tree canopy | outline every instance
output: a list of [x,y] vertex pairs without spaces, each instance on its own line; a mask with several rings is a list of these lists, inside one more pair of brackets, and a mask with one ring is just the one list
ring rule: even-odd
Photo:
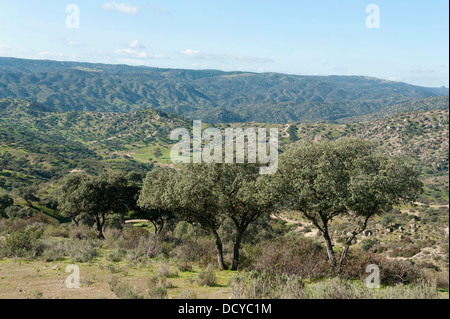
[[276,178],[278,182],[278,190],[285,206],[291,209],[299,211],[317,228],[323,237],[331,264],[334,268],[337,264],[329,229],[330,222],[337,217],[349,219],[358,224],[348,237],[340,261],[340,265],[344,262],[349,248],[355,237],[366,229],[368,221],[376,215],[380,215],[390,210],[393,206],[404,202],[413,201],[422,189],[422,184],[418,179],[418,173],[398,159],[378,153],[371,142],[355,139],[341,139],[336,141],[325,141],[317,143],[309,142],[301,142],[294,145],[281,157],[279,170]]
[[134,187],[129,185],[128,179],[123,174],[117,173],[104,173],[99,176],[92,177],[80,174],[69,175],[64,181],[61,190],[59,200],[59,209],[65,214],[78,222],[81,221],[88,225],[96,225],[99,238],[104,238],[103,231],[106,221],[107,216],[112,215],[116,215],[124,216],[133,205],[134,197]]

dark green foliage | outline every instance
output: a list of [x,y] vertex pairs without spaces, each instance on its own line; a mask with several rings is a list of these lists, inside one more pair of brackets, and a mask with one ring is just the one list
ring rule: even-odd
[[0,193],[0,216],[5,210],[6,209],[14,204],[14,202],[13,198],[9,195],[4,193]]
[[423,184],[418,180],[418,173],[406,164],[395,158],[379,154],[370,142],[357,139],[342,138],[336,141],[323,141],[319,143],[303,142],[293,146],[281,156],[279,169],[275,177],[277,181],[276,186],[282,200],[290,209],[300,211],[318,230],[324,239],[331,266],[335,267],[337,263],[329,229],[330,224],[333,219],[340,218],[357,221],[357,225],[346,238],[345,246],[339,262],[343,263],[350,247],[357,236],[363,232],[372,218],[392,210],[394,205],[413,202],[421,192]]
[[135,200],[135,196],[137,191],[134,185],[129,185],[128,179],[122,173],[104,173],[97,177],[92,177],[80,174],[73,174],[66,177],[61,188],[61,194],[59,198],[59,208],[62,213],[76,221],[81,221],[87,225],[96,225],[99,238],[104,238],[103,234],[103,230],[108,219],[119,217],[119,225],[123,217],[130,209],[136,205]]

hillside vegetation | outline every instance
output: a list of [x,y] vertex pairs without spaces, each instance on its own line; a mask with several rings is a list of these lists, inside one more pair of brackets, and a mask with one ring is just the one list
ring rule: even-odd
[[[207,70],[184,70],[68,62],[42,61],[5,58],[0,58],[0,97],[6,98],[34,100],[62,112],[77,111],[127,112],[149,107],[212,123],[253,122],[278,123],[317,121],[335,121],[350,118],[355,121],[369,115],[395,109],[397,104],[430,97],[448,95],[448,88],[427,88],[373,78],[357,76],[303,76],[269,73],[262,74],[238,72],[226,72]],[[410,111],[404,104],[400,108],[404,111]]]
[[[91,174],[97,174],[104,169],[113,169],[140,173],[143,177],[155,164],[162,165],[170,164],[169,151],[174,142],[169,139],[170,131],[179,127],[191,129],[192,125],[191,121],[176,115],[148,108],[139,111],[127,113],[75,112],[59,113],[39,103],[7,99],[1,99],[0,104],[0,165],[2,169],[0,177],[0,187],[10,190],[14,188],[50,181],[53,177],[59,178],[74,170],[81,170]],[[279,125],[257,123],[216,125],[223,130],[227,127],[275,127],[279,129],[281,151],[297,140],[309,140],[336,139],[349,136],[375,140],[381,148],[390,154],[404,157],[421,171],[424,177],[437,177],[440,183],[445,183],[442,195],[437,196],[448,200],[448,185],[444,178],[448,172],[448,143],[449,115],[448,110],[419,111],[395,115],[383,119],[352,124],[306,123]]]

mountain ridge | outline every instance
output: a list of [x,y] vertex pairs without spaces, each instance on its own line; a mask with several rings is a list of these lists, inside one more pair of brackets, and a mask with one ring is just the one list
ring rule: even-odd
[[210,123],[256,122],[277,123],[322,121],[333,122],[349,119],[356,121],[397,104],[442,95],[448,95],[448,88],[427,88],[408,84],[361,76],[307,76],[276,73],[228,72],[216,70],[197,70],[173,69],[73,62],[62,62],[47,60],[31,60],[11,58],[0,58],[0,98],[31,99],[61,112],[73,111],[129,112],[149,107]]

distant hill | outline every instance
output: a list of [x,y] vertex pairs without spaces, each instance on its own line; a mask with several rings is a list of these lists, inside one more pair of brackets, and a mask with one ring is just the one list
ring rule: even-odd
[[416,100],[450,94],[448,88],[428,88],[367,77],[355,76],[303,76],[269,73],[224,72],[213,70],[195,70],[165,69],[131,66],[31,60],[8,58],[0,58],[0,98],[9,98],[23,100],[34,100],[60,112],[75,111],[130,112],[145,108],[151,108],[182,115],[189,118],[200,119],[207,123],[260,122],[268,123],[357,121],[367,118],[374,114],[387,114],[410,111]]

